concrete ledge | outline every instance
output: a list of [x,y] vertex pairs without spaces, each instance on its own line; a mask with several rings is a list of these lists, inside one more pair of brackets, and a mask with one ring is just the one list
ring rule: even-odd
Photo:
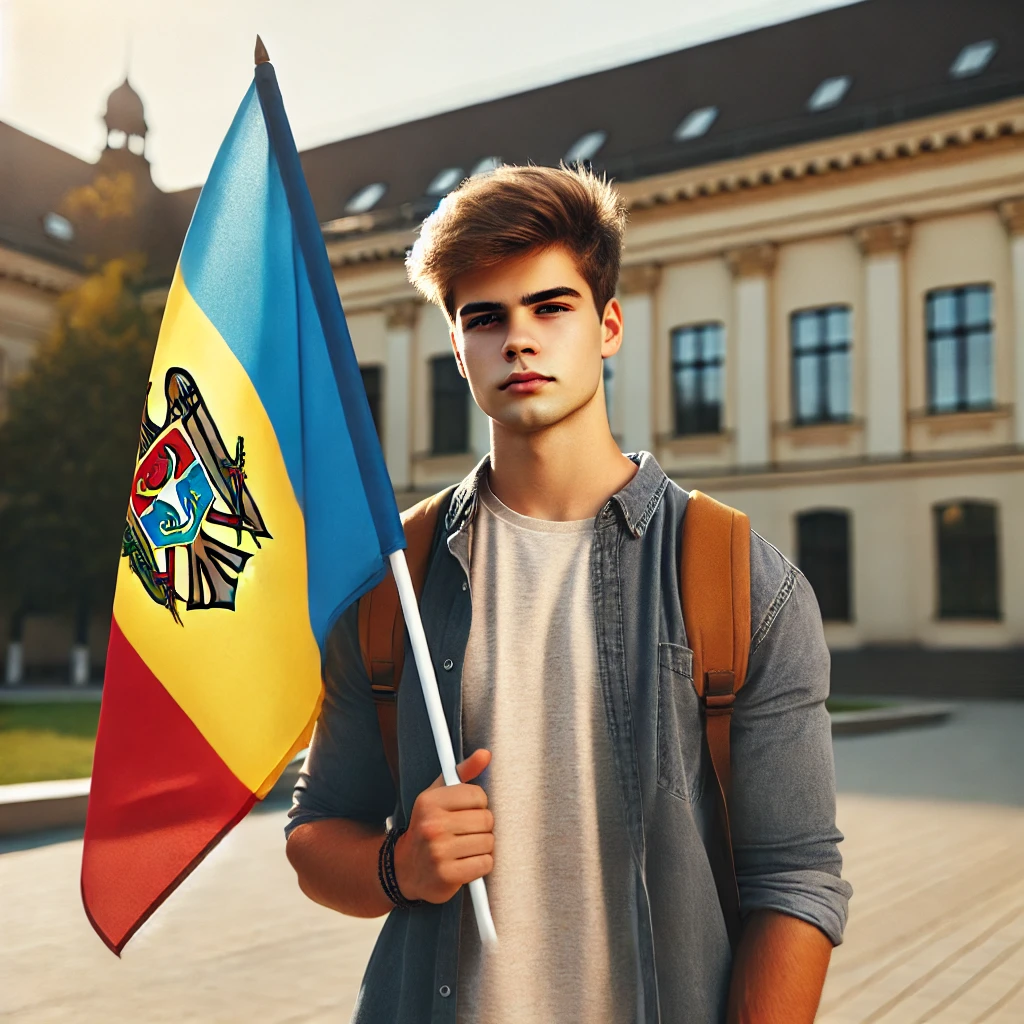
[[936,724],[946,721],[955,710],[952,704],[924,703],[904,703],[888,707],[834,712],[831,716],[831,730],[833,736],[860,735],[903,728]]
[[0,836],[21,834],[80,825],[84,824],[91,779],[86,778],[0,786]]
[[[85,778],[0,786],[0,836],[12,836],[63,828],[84,827],[91,779]],[[293,789],[305,755],[304,751],[289,763],[266,799],[288,797]]]

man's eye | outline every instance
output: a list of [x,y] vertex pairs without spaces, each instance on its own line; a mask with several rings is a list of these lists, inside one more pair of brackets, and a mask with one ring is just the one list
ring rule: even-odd
[[555,313],[569,310],[569,307],[562,304],[557,304],[549,303],[537,307],[535,311],[538,314]]
[[493,323],[499,322],[499,316],[495,313],[487,313],[471,318],[465,329],[473,329],[478,327],[487,326]]

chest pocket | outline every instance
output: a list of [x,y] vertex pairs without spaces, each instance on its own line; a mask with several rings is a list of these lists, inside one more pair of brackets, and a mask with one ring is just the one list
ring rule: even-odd
[[658,723],[658,786],[684,801],[695,802],[699,798],[704,776],[702,765],[703,730],[700,706],[692,682],[692,651],[678,644],[659,643]]

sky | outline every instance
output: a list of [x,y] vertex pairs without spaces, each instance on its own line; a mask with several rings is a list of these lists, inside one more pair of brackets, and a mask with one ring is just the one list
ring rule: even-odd
[[95,160],[105,140],[101,119],[107,95],[127,74],[144,101],[149,129],[148,153],[157,185],[171,191],[201,183],[252,76],[253,43],[259,31],[275,66],[299,149],[305,148],[665,52],[847,3],[851,0],[578,0],[266,0],[0,0],[0,119],[83,158]]

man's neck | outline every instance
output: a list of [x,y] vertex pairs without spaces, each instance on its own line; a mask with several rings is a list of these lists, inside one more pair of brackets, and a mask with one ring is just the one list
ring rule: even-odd
[[[596,515],[608,500],[631,480],[638,467],[620,451],[609,430],[602,411],[602,417],[580,417],[577,423],[564,421],[549,429],[528,434],[514,433],[493,423],[491,434],[491,468],[488,482],[492,492],[503,504],[522,515],[549,521],[568,521],[591,518]],[[597,420],[588,424],[587,419]]]

